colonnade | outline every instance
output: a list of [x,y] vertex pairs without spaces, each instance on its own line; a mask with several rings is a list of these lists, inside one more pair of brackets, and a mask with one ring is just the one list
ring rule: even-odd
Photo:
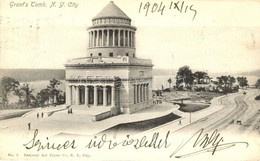
[[89,32],[89,47],[115,47],[113,46],[121,47],[119,46],[126,47],[135,47],[135,32],[131,30],[123,29],[94,29],[90,31]]
[[115,107],[115,88],[114,86],[106,85],[84,85],[86,86],[78,85],[69,85],[67,89],[66,96],[66,100],[67,104],[72,105],[79,105],[84,104],[87,106],[93,105],[94,106],[107,106],[109,105],[113,107],[114,105]]
[[147,84],[134,84],[134,101],[135,105],[137,103],[143,102],[147,100],[149,100],[149,83],[145,83]]

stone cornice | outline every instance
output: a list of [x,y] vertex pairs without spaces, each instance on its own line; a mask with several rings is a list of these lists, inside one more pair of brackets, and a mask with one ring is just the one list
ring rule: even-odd
[[77,67],[81,68],[88,67],[92,67],[99,68],[97,67],[104,68],[108,66],[120,67],[135,66],[148,67],[152,67],[155,65],[151,64],[142,64],[126,63],[102,63],[98,64],[94,63],[95,64],[65,64],[65,67],[68,68],[72,68]]
[[87,30],[96,29],[100,29],[100,31],[103,27],[104,29],[111,28],[116,28],[114,29],[120,28],[133,29],[135,32],[137,29],[137,28],[133,26],[127,25],[112,24],[108,24],[104,25],[99,25],[88,27]]

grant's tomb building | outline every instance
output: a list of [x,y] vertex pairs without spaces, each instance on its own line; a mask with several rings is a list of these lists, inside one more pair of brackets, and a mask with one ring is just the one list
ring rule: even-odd
[[88,35],[89,39],[88,46],[88,50],[85,57],[68,60],[65,65],[66,69],[66,104],[70,105],[71,109],[79,107],[87,110],[104,109],[100,117],[95,120],[100,120],[121,113],[132,113],[148,107],[152,105],[152,68],[153,66],[151,60],[137,58],[138,54],[136,52],[135,43],[136,27],[131,25],[131,19],[117,6],[112,1],[92,19],[92,26],[88,28]]

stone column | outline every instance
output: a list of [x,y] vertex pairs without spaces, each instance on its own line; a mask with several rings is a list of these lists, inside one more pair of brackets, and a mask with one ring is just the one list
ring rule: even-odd
[[89,31],[89,47],[91,47],[91,31]]
[[147,83],[146,85],[146,100],[149,100],[149,93],[148,95],[149,92],[149,88]]
[[107,106],[107,90],[106,86],[103,86],[103,106]]
[[115,87],[113,85],[111,88],[111,106],[114,107],[115,105]]
[[94,37],[93,35],[93,31],[91,31],[91,47],[95,46],[94,45],[93,41]]
[[75,103],[77,105],[79,105],[79,98],[80,100],[79,95],[79,87],[77,86],[75,86],[75,90],[76,94],[74,95],[76,95],[75,100],[76,98]]
[[147,97],[147,100],[149,100],[149,84],[147,84],[147,89],[146,93]]
[[96,45],[96,31],[94,29],[93,34],[93,47],[97,46]]
[[143,101],[146,101],[146,84],[144,84],[143,87]]
[[144,101],[143,100],[143,84],[141,84],[140,87],[140,102]]
[[131,32],[131,47],[133,47],[133,32]]
[[89,90],[87,86],[85,86],[85,105],[88,106],[89,100],[88,101],[89,97],[88,99],[89,95]]
[[120,38],[121,40],[120,30],[118,28],[118,46],[120,46],[120,41],[121,43]]
[[130,41],[129,44],[130,42],[130,47],[132,47],[132,31],[130,31]]
[[137,102],[137,88],[136,90],[137,86],[135,84],[134,86],[134,104],[138,103]]
[[101,46],[104,46],[104,30],[102,30],[102,39],[101,42],[102,40]]
[[75,93],[74,89],[75,91],[75,89],[73,85],[71,85],[71,97],[70,102],[71,100],[71,105],[72,105],[76,104],[74,103]]
[[137,91],[136,94],[137,92],[136,100],[137,98],[137,103],[141,102],[140,101],[140,95],[139,91],[140,85],[139,84],[135,85],[137,86],[136,90]]
[[67,86],[66,89],[66,103],[67,105],[71,105],[71,95],[72,89],[71,91],[71,86]]
[[126,38],[125,40],[126,34],[124,29],[123,31],[123,45],[125,48],[125,42]]
[[94,106],[97,106],[97,100],[98,102],[97,97],[98,97],[97,92],[97,87],[98,86],[94,85]]
[[106,46],[109,46],[109,28],[107,31],[107,42]]
[[112,46],[115,46],[115,30],[112,30],[113,36],[113,41]]
[[133,34],[132,39],[132,43],[133,41],[132,46],[135,47],[135,32],[133,32],[132,36]]
[[127,44],[128,42],[127,46],[130,47],[130,31],[128,31],[128,41]]
[[99,30],[97,30],[97,37],[96,42],[96,46],[99,46]]
[[90,32],[88,32],[89,41],[88,44],[89,42],[88,47],[90,47],[90,41],[91,43],[90,38]]

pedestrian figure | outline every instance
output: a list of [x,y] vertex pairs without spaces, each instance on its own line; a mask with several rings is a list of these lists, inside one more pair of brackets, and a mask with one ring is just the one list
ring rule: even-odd
[[70,114],[70,108],[68,108],[68,114]]
[[71,107],[70,112],[72,115],[72,109]]
[[39,117],[39,113],[37,113],[37,120]]
[[42,113],[41,113],[41,114],[42,119],[44,114]]
[[179,125],[181,125],[181,120],[179,120]]
[[31,123],[28,123],[28,130],[32,129],[31,128]]

